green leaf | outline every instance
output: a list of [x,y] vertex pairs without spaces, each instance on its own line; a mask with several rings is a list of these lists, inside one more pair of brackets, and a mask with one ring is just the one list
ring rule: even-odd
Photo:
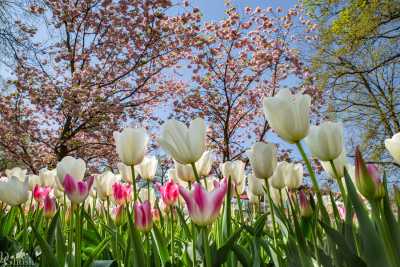
[[238,230],[233,233],[217,251],[213,260],[212,266],[217,267],[217,266],[221,266],[227,259],[228,255],[236,241],[239,238],[242,231],[242,228],[239,228]]
[[16,215],[18,211],[18,208],[16,207],[12,207],[8,213],[2,218],[1,227],[1,235],[4,236],[8,236],[15,225],[16,219]]
[[232,248],[233,251],[236,257],[242,265],[244,267],[250,267],[251,265],[251,261],[250,263],[251,256],[249,252],[246,249],[239,245],[234,244]]
[[55,266],[53,267],[59,266],[59,263],[58,263],[56,258],[52,252],[51,248],[47,242],[45,241],[41,235],[37,230],[34,225],[31,225],[32,229],[32,231],[37,240],[40,247],[42,251],[42,256],[40,257],[44,257],[49,265],[50,266]]
[[145,263],[143,244],[140,239],[139,232],[137,231],[132,219],[132,217],[130,213],[129,208],[127,208],[129,227],[129,233],[130,233],[133,245],[134,257],[134,266],[141,267],[146,266]]
[[350,199],[354,209],[359,222],[359,226],[360,236],[362,243],[362,258],[364,259],[368,266],[389,266],[383,250],[383,244],[382,240],[378,236],[375,227],[369,217],[368,214],[360,200],[355,188],[348,173],[346,168],[344,174],[347,190],[348,188],[348,196]]
[[183,229],[184,233],[185,233],[187,238],[192,238],[192,236],[188,226],[181,209],[178,207],[176,207],[176,210],[179,218],[181,222],[181,225],[180,225]]
[[157,249],[158,255],[161,261],[163,266],[167,263],[169,259],[169,255],[165,240],[157,227],[154,225],[151,234],[152,232],[152,239]]
[[84,267],[89,267],[91,263],[92,264],[94,259],[99,256],[106,247],[108,244],[111,238],[112,237],[108,237],[106,238],[100,242],[97,246],[92,252],[89,256],[87,260],[85,262],[83,266]]
[[326,233],[336,244],[341,256],[344,258],[345,262],[348,262],[350,266],[358,267],[365,267],[366,265],[364,261],[356,255],[354,254],[352,250],[348,245],[344,237],[337,231],[326,224],[324,222],[320,221],[321,226],[323,227]]

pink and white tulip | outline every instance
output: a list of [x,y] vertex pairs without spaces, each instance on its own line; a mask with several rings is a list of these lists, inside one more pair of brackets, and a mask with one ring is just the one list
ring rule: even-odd
[[93,184],[94,178],[93,176],[89,176],[85,181],[81,181],[76,179],[70,175],[68,173],[65,177],[63,182],[64,190],[70,200],[73,204],[77,204],[82,202],[87,198],[91,188]]
[[164,185],[159,187],[160,194],[163,201],[167,206],[175,204],[178,199],[179,195],[179,188],[177,184],[175,183],[173,179],[170,179],[169,181],[164,184]]
[[41,204],[42,204],[44,200],[49,194],[52,190],[52,188],[47,186],[44,186],[42,187],[38,185],[35,185],[34,189],[33,187],[33,196],[36,201]]
[[50,218],[53,217],[56,212],[56,201],[54,197],[51,197],[48,193],[43,200],[44,204],[43,209],[43,214],[46,218]]
[[112,185],[113,192],[113,198],[115,202],[119,205],[123,205],[125,204],[131,199],[132,189],[130,184],[126,184],[118,182],[117,182]]
[[201,226],[208,225],[214,222],[217,218],[220,212],[224,197],[227,191],[227,182],[226,178],[220,183],[215,185],[215,189],[211,192],[206,191],[199,183],[194,183],[194,191],[189,191],[185,188],[179,185],[179,191],[186,203],[188,209],[189,215],[194,223]]
[[140,231],[147,232],[152,228],[153,221],[152,220],[152,210],[150,202],[146,200],[142,203],[135,203],[134,207],[135,223],[136,228]]

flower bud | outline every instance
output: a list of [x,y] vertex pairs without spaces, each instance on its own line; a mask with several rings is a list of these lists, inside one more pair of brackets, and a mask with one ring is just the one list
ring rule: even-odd
[[359,191],[363,196],[369,200],[377,200],[382,198],[385,193],[382,181],[381,181],[379,172],[377,167],[373,164],[365,164],[360,151],[358,147],[356,148],[355,163],[355,175],[356,185]]
[[147,232],[152,228],[153,220],[152,222],[152,217],[151,206],[149,201],[145,201],[142,203],[135,203],[134,207],[135,223],[136,228],[140,231]]
[[55,198],[49,196],[51,195],[47,194],[44,199],[43,213],[44,217],[49,218],[53,217],[56,212],[56,202]]
[[313,212],[312,208],[308,199],[305,194],[303,190],[300,190],[299,193],[300,211],[302,217],[307,218],[311,216]]

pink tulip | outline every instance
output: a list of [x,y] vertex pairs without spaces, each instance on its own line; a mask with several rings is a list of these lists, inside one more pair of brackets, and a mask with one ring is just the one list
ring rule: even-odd
[[35,200],[40,204],[42,204],[44,200],[52,190],[52,188],[47,186],[42,187],[38,185],[35,185],[35,186],[32,193]]
[[152,228],[152,210],[150,202],[147,200],[142,203],[135,203],[134,207],[135,223],[136,228],[140,231],[147,232]]
[[303,190],[300,190],[299,192],[299,196],[300,208],[301,216],[306,218],[311,216],[313,212],[309,201]]
[[169,181],[164,184],[164,185],[159,187],[160,194],[163,201],[167,206],[173,205],[178,199],[179,195],[179,188],[177,184],[175,183],[173,179],[170,179]]
[[83,202],[87,197],[92,186],[94,180],[94,176],[90,176],[84,181],[76,180],[75,178],[68,174],[65,177],[63,182],[64,190],[71,202],[76,204],[79,203]]
[[123,210],[124,206],[120,205],[113,207],[111,216],[115,223],[118,225],[121,223],[123,214]]
[[55,198],[49,196],[51,195],[47,194],[44,199],[43,215],[47,218],[51,218],[56,212],[56,203]]
[[126,184],[118,182],[117,182],[112,185],[113,192],[113,197],[116,203],[120,205],[123,205],[129,201],[131,197],[132,189],[130,185],[131,184]]
[[204,225],[208,225],[215,221],[219,214],[223,201],[225,195],[227,190],[227,182],[225,177],[222,183],[216,184],[215,189],[211,192],[206,191],[199,183],[194,183],[194,190],[190,192],[190,191],[179,185],[179,191],[182,196],[186,202],[189,213],[189,215],[194,223],[201,226]]

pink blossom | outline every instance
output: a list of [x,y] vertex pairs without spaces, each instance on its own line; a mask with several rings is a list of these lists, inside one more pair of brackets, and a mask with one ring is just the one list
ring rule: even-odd
[[117,182],[112,185],[113,192],[113,197],[115,202],[120,205],[123,205],[128,202],[131,198],[132,189],[130,185],[131,184],[126,184],[118,182]]
[[164,203],[169,206],[169,205],[173,205],[177,200],[179,196],[179,190],[178,185],[173,181],[175,180],[171,179],[169,181],[164,184],[164,185],[159,187],[159,192],[160,190],[161,197]]
[[47,194],[44,199],[43,215],[47,218],[51,218],[56,212],[56,201],[54,197],[50,197],[50,196],[51,195]]
[[198,225],[208,225],[214,222],[219,215],[223,200],[227,190],[227,180],[225,179],[219,184],[215,184],[217,185],[213,191],[209,192],[204,189],[201,184],[197,183],[194,184],[194,190],[190,192],[182,186],[179,186],[179,191],[182,196],[186,202],[189,213],[189,215],[194,223]]
[[152,211],[150,202],[147,200],[142,203],[135,203],[134,207],[135,223],[136,228],[140,231],[147,232],[152,228]]
[[41,187],[40,185],[35,185],[35,186],[32,193],[33,193],[33,196],[36,201],[41,204],[44,200],[49,194],[52,190],[52,188],[48,186]]
[[67,174],[64,179],[63,186],[64,186],[64,190],[71,202],[76,204],[79,203],[83,202],[87,197],[92,186],[94,180],[94,176],[90,176],[84,181],[77,180],[73,177],[71,175]]

